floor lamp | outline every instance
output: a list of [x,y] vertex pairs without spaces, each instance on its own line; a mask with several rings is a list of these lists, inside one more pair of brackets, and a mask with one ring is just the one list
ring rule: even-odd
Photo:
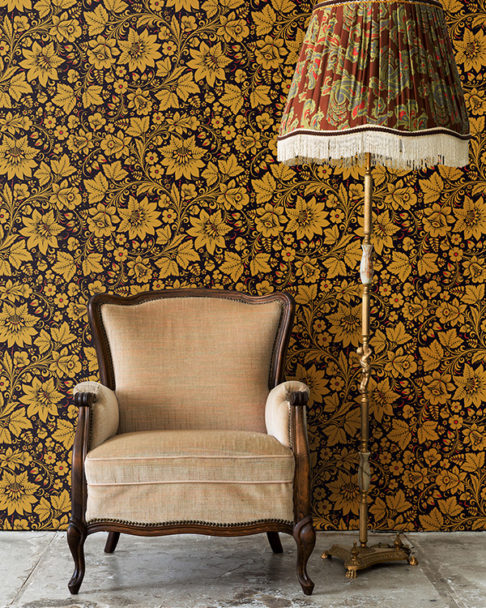
[[371,167],[376,164],[408,170],[430,167],[440,164],[456,167],[465,166],[468,161],[469,126],[464,99],[441,4],[436,0],[326,0],[315,5],[304,40],[284,111],[277,144],[278,160],[291,165],[315,162],[349,166],[364,163],[366,167],[364,182],[364,234],[360,275],[363,286],[362,305],[362,342],[358,350],[362,370],[361,393],[361,427],[359,472],[360,508],[359,543],[348,549],[335,545],[322,556],[343,558],[347,577],[354,578],[359,570],[381,562],[399,560],[416,561],[398,536],[393,545],[368,546],[368,497],[370,476],[369,451],[369,400],[368,385],[371,373],[370,322],[370,292],[373,274],[372,219],[373,189]]

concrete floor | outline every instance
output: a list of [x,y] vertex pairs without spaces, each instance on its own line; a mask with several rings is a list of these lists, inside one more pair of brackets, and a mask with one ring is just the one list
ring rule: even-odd
[[[414,546],[419,566],[391,564],[360,573],[355,581],[346,579],[341,561],[321,561],[321,552],[335,542],[343,542],[347,545],[357,537],[354,533],[318,533],[317,545],[309,564],[309,572],[316,585],[313,597],[307,597],[302,594],[295,575],[295,546],[292,538],[281,534],[285,554],[273,555],[264,535],[229,539],[198,536],[170,536],[149,539],[122,535],[116,552],[111,555],[103,554],[106,533],[89,536],[85,544],[87,571],[79,596],[71,597],[66,585],[72,572],[72,562],[64,532],[0,532],[0,608],[135,608],[304,608],[308,607],[349,608],[486,608],[486,533],[449,533],[409,534],[406,538]],[[388,542],[391,536],[379,535],[378,540]]]

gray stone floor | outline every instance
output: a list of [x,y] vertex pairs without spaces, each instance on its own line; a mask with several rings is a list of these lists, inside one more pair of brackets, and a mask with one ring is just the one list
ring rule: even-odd
[[[64,532],[0,532],[0,608],[127,608],[304,608],[308,607],[347,608],[486,608],[486,533],[448,533],[410,534],[405,538],[414,546],[419,566],[391,564],[360,573],[355,581],[346,579],[341,561],[321,561],[321,552],[335,542],[343,542],[347,545],[357,537],[354,533],[319,533],[315,552],[310,561],[309,571],[316,585],[314,595],[309,598],[302,594],[295,575],[295,546],[292,538],[281,535],[285,554],[273,556],[264,535],[229,539],[198,536],[171,536],[148,539],[122,535],[116,553],[107,556],[103,551],[106,534],[99,533],[88,537],[85,545],[87,566],[86,575],[79,595],[71,597],[66,585],[72,571],[72,563]],[[393,536],[379,535],[377,540],[388,542]]]

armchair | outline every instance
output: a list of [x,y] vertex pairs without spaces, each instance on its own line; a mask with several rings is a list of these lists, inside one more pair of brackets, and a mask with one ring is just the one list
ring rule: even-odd
[[101,383],[83,382],[74,388],[74,402],[79,410],[72,460],[72,513],[66,537],[76,566],[68,586],[72,594],[78,593],[85,572],[84,543],[87,535],[100,531],[109,531],[105,552],[114,552],[121,532],[149,536],[184,533],[235,536],[266,532],[273,552],[283,552],[278,532],[292,534],[297,544],[297,576],[305,594],[310,595],[314,586],[305,569],[315,543],[310,504],[310,469],[306,428],[307,386],[300,382],[282,382],[284,359],[294,313],[293,299],[282,292],[260,297],[236,292],[198,289],[145,292],[128,298],[102,294],[89,299],[88,313],[100,366]]

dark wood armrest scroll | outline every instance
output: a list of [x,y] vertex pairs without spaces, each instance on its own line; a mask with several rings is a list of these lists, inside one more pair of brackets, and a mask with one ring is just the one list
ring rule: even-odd
[[296,391],[289,394],[289,402],[291,406],[305,406],[308,404],[309,396],[307,392],[303,391]]
[[85,392],[79,392],[74,395],[74,402],[75,406],[80,407],[89,407],[96,402],[97,397],[95,393]]

